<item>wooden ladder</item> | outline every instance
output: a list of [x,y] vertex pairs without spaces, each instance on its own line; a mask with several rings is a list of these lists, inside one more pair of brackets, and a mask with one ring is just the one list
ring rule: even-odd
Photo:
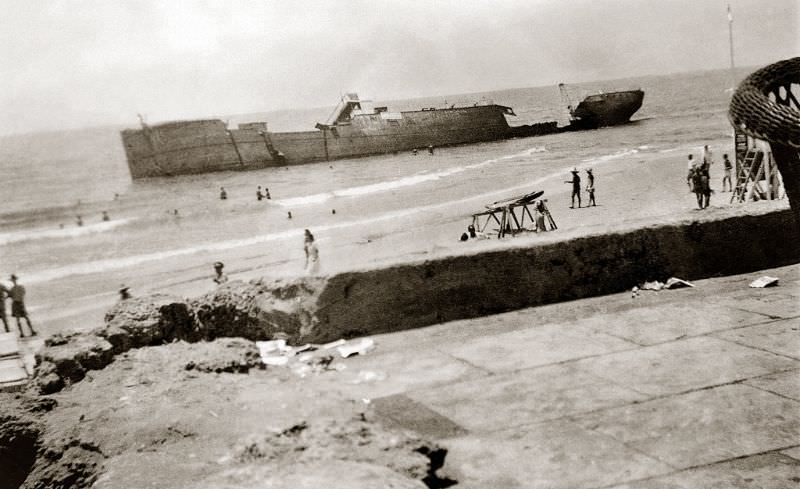
[[[752,196],[753,191],[758,184],[759,179],[763,173],[763,165],[764,153],[758,149],[748,149],[742,162],[738,167],[737,172],[737,180],[730,201],[732,203],[736,201],[741,203]],[[748,193],[747,189],[747,185],[751,180],[754,184]]]

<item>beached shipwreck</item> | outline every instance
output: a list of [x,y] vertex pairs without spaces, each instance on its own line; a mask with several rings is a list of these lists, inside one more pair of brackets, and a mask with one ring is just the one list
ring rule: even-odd
[[170,122],[151,126],[142,121],[141,128],[123,130],[121,136],[131,175],[134,179],[138,178],[225,171],[237,171],[316,162],[412,150],[418,148],[448,146],[554,133],[559,131],[556,121],[517,126],[509,126],[505,116],[515,116],[512,108],[492,103],[462,107],[438,108],[425,108],[416,111],[392,112],[385,106],[366,111],[357,94],[345,94],[327,122],[316,124],[316,130],[297,132],[269,132],[265,121],[241,124],[235,129],[229,129],[221,119]]

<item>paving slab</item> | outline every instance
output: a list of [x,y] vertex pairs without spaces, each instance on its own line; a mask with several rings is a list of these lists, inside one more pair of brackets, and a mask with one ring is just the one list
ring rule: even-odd
[[780,373],[767,375],[749,379],[743,383],[790,398],[795,400],[800,401],[800,369]]
[[424,348],[415,349],[413,354],[403,351],[383,351],[379,341],[374,352],[337,361],[346,367],[344,370],[321,376],[310,375],[305,381],[319,389],[336,390],[354,399],[386,397],[413,389],[451,383],[467,378],[475,378],[488,375],[487,372],[474,367],[463,361],[436,350]]
[[748,346],[752,346],[800,360],[800,318],[795,318],[767,323],[713,334],[713,336]]
[[511,488],[574,489],[597,487],[667,473],[674,470],[660,461],[631,449],[609,437],[585,429],[566,420],[550,421],[477,438],[469,436],[447,440],[448,453],[443,471],[447,475],[458,480],[458,488]]
[[614,489],[695,489],[699,488],[714,489],[745,488],[774,489],[783,489],[800,485],[800,461],[775,453],[770,453],[692,469],[629,484],[614,486]]
[[576,416],[574,420],[583,427],[611,436],[627,445],[657,458],[677,468],[687,468],[795,446],[800,438],[800,403],[749,386],[737,384],[714,388]]
[[581,369],[643,393],[654,395],[666,395],[704,387],[722,384],[753,377],[800,367],[798,361],[715,338],[698,337],[683,340],[580,360],[575,363]]
[[450,419],[442,415],[422,404],[402,394],[398,394],[372,400],[372,408],[383,424],[393,428],[397,428],[414,431],[426,437],[434,439],[440,439],[466,435],[468,431]]
[[[634,342],[640,345],[651,345],[686,337],[698,336],[711,332],[760,323],[771,320],[765,315],[741,310],[726,306],[711,304],[701,304],[695,301],[678,304],[668,304],[632,309],[616,313],[612,316],[598,315],[582,319],[576,324],[596,332],[602,332]],[[671,294],[672,290],[652,293]]]
[[601,333],[598,333],[575,327],[569,324],[548,324],[492,336],[476,338],[468,342],[440,348],[456,357],[463,359],[474,365],[495,372],[513,371],[621,350],[627,350],[639,346],[633,343]]
[[800,303],[798,299],[796,287],[792,286],[784,287],[779,286],[761,289],[748,288],[748,290],[735,294],[725,295],[714,302],[747,311],[763,314],[775,318],[787,318],[800,317]]
[[621,405],[644,400],[646,396],[604,379],[597,378],[570,365],[564,364],[541,367],[514,373],[500,374],[412,392],[406,394],[472,431],[495,431],[507,428],[594,410],[601,408]]

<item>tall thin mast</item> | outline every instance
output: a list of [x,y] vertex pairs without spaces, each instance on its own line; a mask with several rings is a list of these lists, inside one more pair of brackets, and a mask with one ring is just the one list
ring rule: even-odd
[[729,40],[730,56],[730,60],[731,70],[735,69],[734,59],[733,36],[732,30],[733,18],[732,13],[730,7],[730,3],[727,6],[727,12],[729,28]]

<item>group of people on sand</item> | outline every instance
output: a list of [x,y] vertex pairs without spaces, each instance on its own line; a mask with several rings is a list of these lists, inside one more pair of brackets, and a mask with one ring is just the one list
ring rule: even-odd
[[9,288],[0,283],[0,316],[4,325],[6,332],[11,332],[6,315],[6,311],[5,306],[7,297],[11,299],[11,313],[15,320],[21,336],[25,336],[20,319],[24,319],[27,324],[31,337],[38,334],[33,328],[28,316],[25,305],[25,297],[26,291],[24,286],[18,284],[18,278],[15,274],[11,274],[10,279],[13,287]]
[[[582,204],[581,199],[581,180],[578,169],[574,168],[571,172],[572,176],[572,180],[566,181],[564,182],[572,184],[571,204],[570,208],[575,209],[575,201],[577,197],[578,207],[580,209]],[[595,195],[595,189],[594,185],[595,181],[592,168],[586,170],[588,183],[585,189],[589,196],[589,201],[587,206],[596,206]]]
[[484,233],[477,232],[475,226],[471,223],[467,228],[467,232],[463,233],[460,238],[460,241],[467,241],[470,239],[485,239],[486,237]]
[[[688,155],[687,167],[688,171],[687,176],[687,185],[690,191],[696,194],[698,209],[704,209],[709,206],[711,194],[715,192],[710,187],[710,168],[714,164],[713,153],[709,146],[704,145],[700,159],[695,159],[693,154]],[[724,174],[722,182],[723,192],[725,192],[726,182],[727,182],[728,191],[732,191],[732,184],[731,175],[733,166],[729,159],[727,154],[723,155]]]

